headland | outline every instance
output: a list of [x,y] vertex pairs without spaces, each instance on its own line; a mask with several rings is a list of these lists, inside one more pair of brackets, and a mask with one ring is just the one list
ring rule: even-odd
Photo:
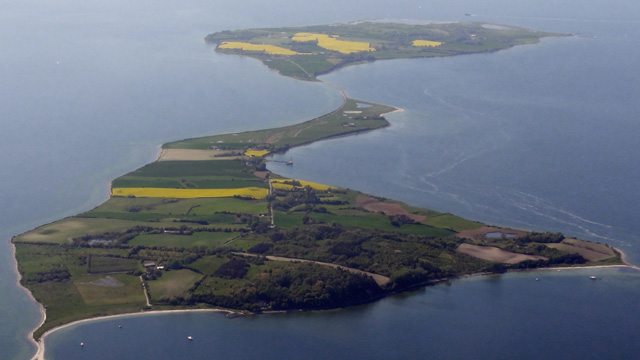
[[[566,237],[559,233],[524,231],[491,226],[433,210],[417,208],[395,201],[302,179],[285,178],[267,170],[270,155],[321,140],[367,132],[390,126],[384,115],[400,109],[389,106],[350,98],[340,90],[345,100],[339,108],[326,115],[291,126],[202,137],[163,144],[159,160],[113,180],[110,199],[93,210],[45,225],[13,238],[22,283],[44,307],[47,316],[33,337],[38,340],[45,332],[79,320],[152,311],[225,309],[249,313],[337,308],[370,302],[390,294],[435,282],[472,274],[497,273],[512,270],[556,267],[625,265],[619,252],[609,246]],[[216,51],[254,57],[288,77],[316,81],[318,75],[352,64],[385,59],[444,56],[495,51],[522,44],[531,44],[550,34],[518,28],[480,24],[447,24],[413,25],[378,23],[362,23],[298,28],[240,30],[209,35],[205,40],[218,44]],[[282,166],[295,166],[295,159],[289,159]]]

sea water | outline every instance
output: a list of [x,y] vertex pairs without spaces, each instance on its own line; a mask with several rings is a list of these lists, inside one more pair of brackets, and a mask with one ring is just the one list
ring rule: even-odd
[[[270,167],[277,173],[352,188],[499,225],[555,231],[608,243],[626,250],[633,262],[640,257],[635,180],[640,175],[635,137],[639,130],[637,44],[639,31],[638,5],[631,1],[598,2],[496,1],[482,2],[408,1],[390,6],[387,1],[337,3],[301,1],[188,3],[117,2],[3,3],[0,39],[7,50],[2,57],[0,164],[3,170],[1,234],[5,239],[35,226],[91,208],[106,198],[109,180],[154,159],[159,143],[188,137],[290,124],[330,111],[340,103],[340,97],[331,87],[279,77],[255,60],[216,54],[201,39],[209,32],[238,28],[316,24],[378,18],[429,20],[475,20],[518,25],[548,31],[578,33],[578,37],[545,39],[542,43],[496,53],[453,58],[386,61],[347,68],[322,78],[343,87],[350,96],[404,108],[405,112],[390,114],[391,127],[371,133],[314,144],[284,155],[295,159],[294,167]],[[637,353],[638,276],[621,270],[577,271],[559,273],[514,274],[457,281],[356,308],[327,312],[265,316],[229,320],[218,314],[159,315],[90,323],[59,330],[46,339],[49,358],[153,358],[176,357],[211,358],[212,354],[236,358],[314,357],[431,358],[630,358]],[[0,357],[26,359],[34,352],[25,334],[39,323],[38,307],[16,283],[9,244],[2,245]],[[186,335],[197,339],[186,344]],[[595,273],[601,280],[588,280]]]
[[[538,282],[531,273],[471,278],[425,288],[415,292],[387,298],[374,304],[335,311],[265,315],[229,319],[218,313],[165,314],[98,321],[63,329],[52,334],[47,340],[47,353],[55,359],[98,359],[153,358],[205,359],[222,358],[245,359],[486,359],[632,359],[639,350],[637,319],[628,313],[638,309],[637,298],[640,279],[637,275],[608,270],[599,272],[600,280],[590,280],[586,269],[560,272],[551,271],[535,272]],[[587,303],[583,297],[587,293],[591,297]]]

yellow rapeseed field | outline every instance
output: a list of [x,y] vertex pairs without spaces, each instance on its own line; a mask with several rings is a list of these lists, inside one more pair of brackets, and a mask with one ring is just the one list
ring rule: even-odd
[[326,49],[340,52],[346,54],[368,51],[375,51],[375,48],[371,47],[369,43],[365,42],[347,41],[339,40],[338,36],[322,34],[300,32],[302,33],[296,33],[292,38],[293,41],[304,42],[317,41],[319,46]]
[[263,52],[274,55],[307,55],[304,53],[300,53],[284,48],[272,45],[261,45],[242,42],[222,42],[218,47],[222,49],[234,49],[246,51]]
[[442,42],[426,40],[414,40],[412,43],[413,46],[418,47],[434,47],[442,45]]
[[244,155],[247,156],[256,156],[260,157],[265,155],[269,153],[269,151],[267,150],[254,150],[250,149],[246,151],[245,151]]
[[272,179],[271,182],[272,187],[276,189],[281,189],[288,190],[293,189],[299,186],[294,186],[289,184],[285,184],[285,182],[289,182],[296,181],[300,183],[300,187],[308,186],[314,189],[324,191],[335,188],[330,186],[329,186],[311,182],[302,180],[290,179]]
[[179,198],[183,199],[192,198],[208,198],[231,197],[236,195],[246,197],[251,197],[255,199],[262,199],[268,195],[269,190],[265,188],[251,187],[246,188],[224,189],[186,189],[164,188],[112,188],[112,196],[123,197],[131,197],[129,196],[148,198]]

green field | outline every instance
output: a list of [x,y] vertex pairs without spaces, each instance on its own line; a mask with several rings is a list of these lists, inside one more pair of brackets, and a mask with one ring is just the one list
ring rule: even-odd
[[244,149],[257,146],[273,151],[301,145],[328,138],[385,127],[389,124],[381,115],[395,110],[395,108],[378,104],[351,99],[346,99],[342,107],[331,113],[309,121],[286,127],[221,135],[210,136],[167,143],[162,146],[166,149],[209,149],[212,145],[222,149]]
[[187,236],[183,235],[159,234],[142,234],[129,241],[128,244],[132,246],[143,246],[166,247],[188,247],[201,246],[212,247],[223,246],[226,241],[240,236],[240,233],[230,232],[198,232]]
[[202,278],[202,275],[189,270],[184,269],[182,270],[177,270],[164,272],[162,276],[158,279],[149,281],[149,293],[152,300],[157,301],[163,298],[168,298],[184,295],[190,287],[193,286],[195,282]]
[[257,215],[266,213],[267,209],[264,202],[256,200],[241,200],[233,198],[212,198],[190,199],[168,199],[146,198],[138,198],[134,199],[122,197],[113,197],[90,212],[81,214],[87,216],[104,213],[116,213],[143,214],[154,217],[204,215],[210,215],[222,211],[229,213],[245,213]]
[[105,273],[132,272],[139,269],[139,262],[134,259],[111,256],[88,256],[87,263],[87,272],[93,274]]

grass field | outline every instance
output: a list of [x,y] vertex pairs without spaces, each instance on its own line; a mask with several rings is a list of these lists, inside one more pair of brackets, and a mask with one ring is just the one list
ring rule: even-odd
[[[92,275],[87,273],[89,254],[93,257],[107,257],[105,255],[126,256],[127,250],[119,249],[83,248],[62,247],[57,245],[41,245],[16,243],[16,257],[18,261],[20,271],[24,276],[23,281],[38,301],[47,306],[47,322],[35,334],[36,338],[49,328],[72,321],[96,316],[138,311],[144,307],[145,301],[139,277],[124,274]],[[52,273],[52,269],[59,271],[58,277],[50,278],[46,277]],[[111,277],[115,281],[104,281],[107,276]],[[106,284],[115,284],[118,286],[103,286]]]
[[91,306],[100,305],[137,304],[143,305],[145,301],[140,279],[136,276],[121,274],[107,275],[109,276],[90,275],[79,277],[74,280],[74,284],[78,290],[85,304]]
[[88,263],[88,272],[93,274],[104,273],[125,272],[134,271],[140,268],[138,260],[111,256],[89,256],[87,261]]
[[287,59],[275,59],[267,63],[268,67],[277,71],[282,74],[286,74],[291,77],[308,80],[313,80],[315,74],[318,74],[328,72],[337,65],[336,63],[328,60],[325,57],[316,55],[309,55],[311,56],[299,57],[291,57]]
[[568,238],[557,244],[551,244],[547,245],[556,249],[570,253],[577,253],[579,254],[588,260],[593,261],[599,261],[618,256],[616,252],[610,247],[606,245]]
[[185,178],[143,177],[124,176],[113,182],[113,188],[165,188],[188,189],[224,189],[228,188],[267,187],[261,180],[252,175],[243,176],[243,177],[225,176],[205,176]]
[[156,280],[149,281],[149,293],[152,301],[157,301],[162,298],[165,297],[179,296],[184,294],[194,283],[202,278],[202,275],[186,269],[176,270],[164,272],[162,276]]
[[264,188],[250,187],[245,188],[219,189],[185,189],[163,188],[112,188],[112,196],[121,197],[165,198],[189,199],[196,198],[216,198],[240,196],[241,197],[247,197],[255,199],[262,199],[268,195],[268,189]]
[[198,289],[196,293],[201,293],[210,292],[216,295],[229,295],[231,292],[234,286],[237,286],[237,281],[232,280],[228,279],[224,279],[215,277],[207,277],[202,283]]
[[143,167],[128,174],[126,176],[141,177],[166,178],[186,178],[204,176],[221,176],[223,175],[245,177],[251,177],[251,173],[249,169],[239,161],[235,160],[206,160],[204,161],[172,161],[154,162],[144,166]]
[[[89,234],[99,234],[107,232],[116,232],[123,231],[137,225],[143,225],[146,223],[118,219],[96,218],[79,218],[71,217],[50,224],[44,225],[31,231],[18,236],[14,238],[14,242],[18,243],[23,242],[31,242],[57,244],[71,244],[73,238]],[[155,223],[160,226],[164,225],[168,227],[173,223]]]
[[145,246],[182,247],[187,247],[202,246],[211,247],[222,246],[224,242],[240,235],[240,233],[232,232],[198,232],[191,235],[152,234],[146,234],[140,235],[129,241],[128,244],[132,246]]
[[[257,144],[274,148],[296,146],[332,137],[358,132],[371,130],[386,126],[388,122],[380,115],[396,110],[395,108],[378,104],[351,99],[347,99],[344,105],[339,109],[331,113],[309,121],[290,126],[278,128],[229,134],[210,136],[179,141],[165,144],[162,148],[209,149],[212,143],[222,148],[232,148],[239,149]],[[243,166],[237,166],[227,170],[238,172]],[[157,171],[152,171],[152,173],[159,175]]]
[[211,275],[224,263],[229,260],[225,257],[211,256],[207,256],[199,259],[195,262],[191,264],[191,267],[197,269],[206,275]]
[[446,229],[427,226],[419,224],[403,224],[400,226],[393,226],[387,216],[379,214],[364,214],[360,216],[354,216],[350,217],[331,214],[325,214],[313,213],[308,216],[318,221],[329,223],[333,222],[348,227],[354,227],[366,229],[372,229],[384,231],[391,231],[409,234],[443,237],[454,234],[454,232]]
[[92,212],[105,213],[120,213],[149,214],[152,216],[175,216],[198,215],[209,215],[221,211],[225,211],[231,213],[240,213],[259,214],[267,212],[265,202],[257,200],[244,200],[232,198],[210,198],[188,199],[141,198],[113,197],[87,214]]
[[468,220],[451,214],[444,213],[446,214],[439,214],[434,216],[430,216],[425,222],[427,224],[436,227],[450,229],[455,231],[459,231],[480,228],[486,225],[475,221]]

